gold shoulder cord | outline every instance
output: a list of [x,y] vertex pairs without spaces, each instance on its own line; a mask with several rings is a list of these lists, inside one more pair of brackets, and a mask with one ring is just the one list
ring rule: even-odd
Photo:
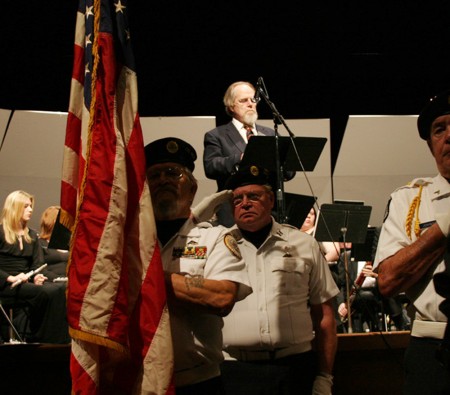
[[412,223],[415,216],[414,229],[414,233],[417,238],[420,236],[420,229],[419,210],[423,185],[420,185],[418,194],[412,201],[408,211],[405,227],[408,236],[412,241],[411,233],[412,229]]

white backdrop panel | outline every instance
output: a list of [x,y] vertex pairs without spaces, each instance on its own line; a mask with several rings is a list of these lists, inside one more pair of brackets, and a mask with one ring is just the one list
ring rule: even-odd
[[[2,206],[7,195],[14,190],[22,189],[34,195],[36,200],[35,210],[29,226],[38,229],[41,214],[46,207],[60,203],[60,186],[67,113],[51,113],[20,111],[16,111],[7,134],[3,148],[0,154],[0,205]],[[215,181],[206,179],[202,162],[204,133],[215,126],[215,117],[187,117],[149,118],[143,117],[141,121],[145,144],[162,137],[173,136],[181,138],[191,143],[197,151],[198,158],[196,162],[195,175],[199,182],[199,189],[194,204],[207,195],[216,191]],[[0,124],[3,128],[3,134],[10,111],[2,110],[0,114]]]
[[[418,176],[431,176],[437,174],[435,164],[425,142],[418,137],[415,116],[388,117],[384,116],[351,116],[341,147],[333,179],[334,199],[363,200],[372,207],[371,225],[380,225],[390,192],[399,186]],[[36,205],[31,226],[37,228],[42,211],[49,205],[60,204],[60,181],[67,114],[20,111],[16,111],[13,118],[0,155],[0,200],[2,205],[7,194],[16,189],[23,189],[35,195]],[[215,126],[215,117],[157,117],[153,118],[141,118],[145,144],[161,137],[174,136],[188,140],[198,153],[195,174],[199,182],[199,189],[195,203],[216,190],[215,181],[205,178],[202,161],[204,133]],[[332,202],[329,127],[329,119],[312,120],[286,120],[287,124],[295,136],[327,138],[327,142],[314,171],[307,174],[313,193],[309,187],[304,174],[298,173],[293,180],[285,183],[285,192],[318,196],[320,204]],[[9,110],[0,110],[0,124],[2,137],[10,112]],[[273,128],[273,120],[259,120],[262,124]],[[287,131],[280,125],[279,132],[281,136],[287,136]]]
[[350,116],[340,149],[333,177],[334,199],[363,200],[366,205],[372,206],[370,224],[376,226],[381,225],[390,193],[398,187],[405,184],[415,177],[424,176],[434,176],[437,172],[434,160],[425,141],[420,139],[417,129],[417,116]]
[[55,113],[20,111],[16,111],[10,124],[0,156],[0,204],[2,208],[4,201],[9,193],[15,190],[21,189],[35,196],[36,201],[30,226],[38,230],[40,217],[45,208],[51,205],[60,205],[60,183],[67,113]]

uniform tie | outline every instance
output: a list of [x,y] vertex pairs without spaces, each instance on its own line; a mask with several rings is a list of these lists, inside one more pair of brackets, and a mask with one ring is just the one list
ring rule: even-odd
[[254,136],[254,134],[251,126],[246,125],[245,127],[246,131],[247,142],[248,141],[249,141],[252,136]]

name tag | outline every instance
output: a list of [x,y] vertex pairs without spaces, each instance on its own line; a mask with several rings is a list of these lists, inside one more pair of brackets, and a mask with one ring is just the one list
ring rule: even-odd
[[421,223],[419,226],[420,229],[425,229],[431,226],[435,223],[437,222],[434,219],[433,221],[425,222],[426,223]]

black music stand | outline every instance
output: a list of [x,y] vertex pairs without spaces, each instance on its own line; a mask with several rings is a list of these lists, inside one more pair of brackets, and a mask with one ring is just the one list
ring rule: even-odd
[[[240,166],[247,166],[256,165],[267,169],[271,171],[277,171],[276,158],[276,149],[275,136],[257,136],[257,138],[251,138],[248,143],[240,164]],[[306,137],[294,137],[293,139],[303,165],[305,171],[313,171],[317,163],[327,139],[326,138]],[[302,169],[291,143],[291,137],[278,137],[279,141],[279,148],[280,162],[284,170],[289,171],[297,171]]]
[[53,230],[50,239],[49,243],[48,248],[54,249],[69,250],[69,246],[70,242],[71,234],[70,230],[60,223],[60,211],[59,209]]
[[[318,241],[341,241],[364,244],[366,239],[366,235],[372,207],[358,204],[323,204],[320,209],[319,217],[317,223],[315,237]],[[346,240],[341,240],[343,236]]]
[[286,221],[289,224],[298,228],[300,228],[314,204],[316,200],[316,198],[312,196],[304,195],[289,193],[284,194],[285,199]]
[[[282,223],[287,222],[285,211],[284,184],[283,176],[285,171],[294,171],[298,170],[313,171],[319,158],[327,139],[325,138],[295,137],[265,136],[256,136],[255,138],[251,138],[248,143],[239,167],[255,165],[266,169],[274,173],[276,181],[275,188],[277,211],[276,216],[278,221]],[[298,159],[295,150],[299,151],[300,161]],[[293,148],[292,141],[293,139],[296,149]],[[301,159],[303,154],[304,159]]]
[[352,256],[356,261],[360,261],[373,262],[374,256],[374,241],[376,236],[377,228],[372,226],[368,226],[367,231],[366,238],[364,243],[352,243]]
[[344,244],[344,260],[346,279],[346,286],[348,326],[348,332],[353,333],[351,314],[350,293],[350,284],[348,260],[348,255],[346,250],[345,243],[349,242],[362,244],[365,243],[368,225],[372,207],[359,204],[322,204],[320,211],[315,234],[315,238],[319,241],[342,241]]
[[[295,137],[294,140],[296,150],[290,143],[284,167],[288,170],[303,171],[313,171],[323,150],[327,140],[326,138],[312,137]],[[300,163],[297,156],[298,152],[301,161]]]

